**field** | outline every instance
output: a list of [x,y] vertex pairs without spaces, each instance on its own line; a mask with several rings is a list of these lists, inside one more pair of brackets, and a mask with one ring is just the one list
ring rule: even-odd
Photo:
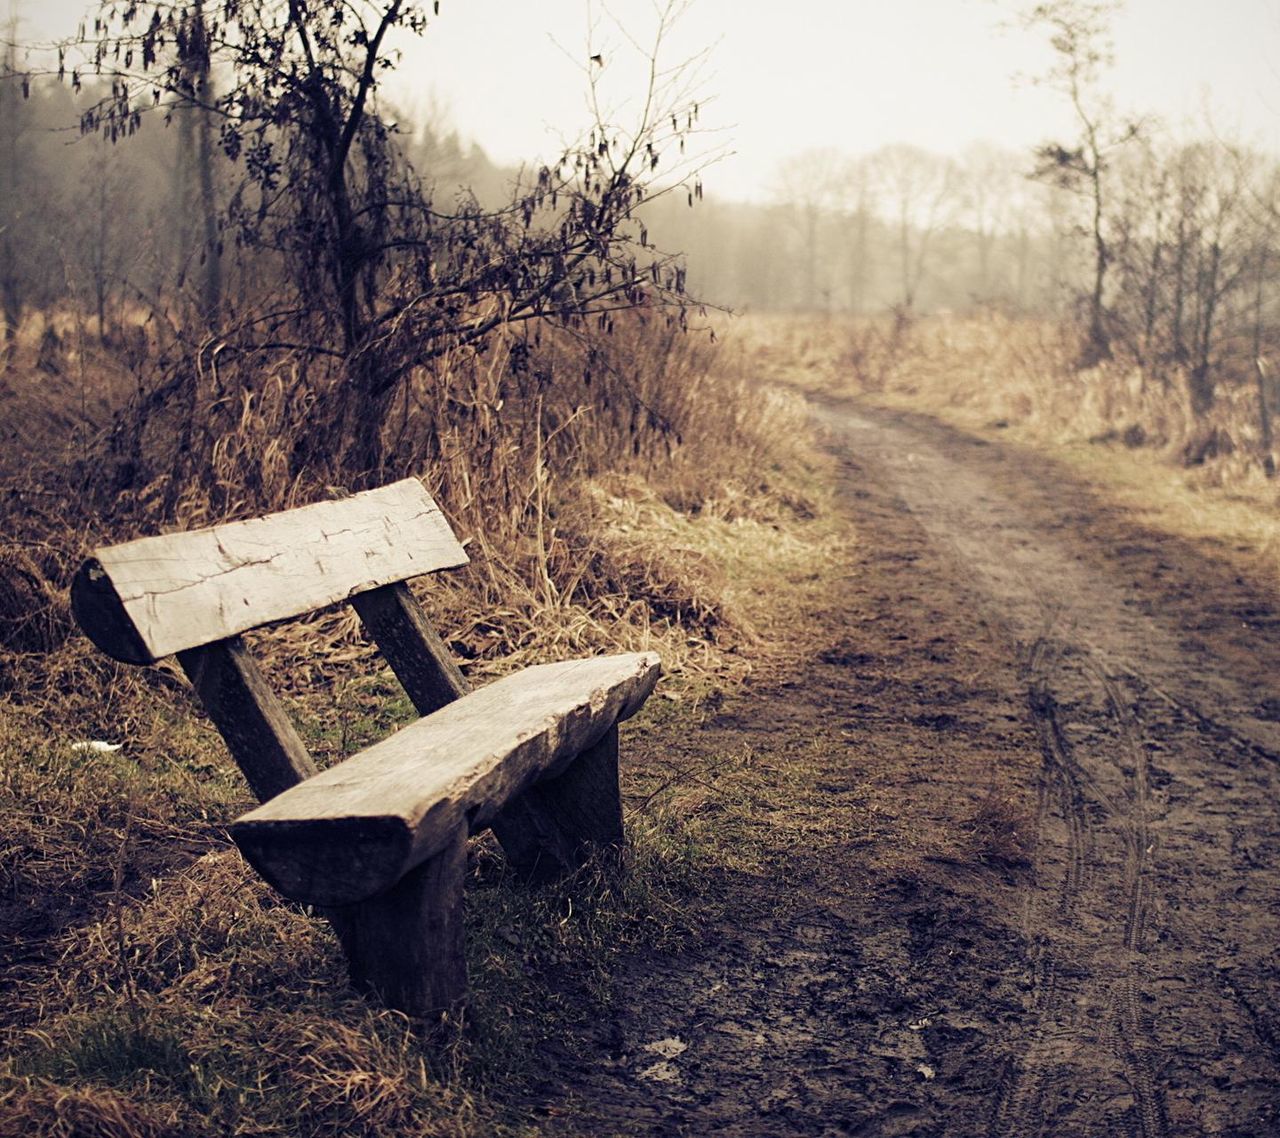
[[[71,572],[95,543],[322,498],[325,485],[290,473],[289,374],[268,374],[210,420],[208,445],[175,446],[170,421],[148,422],[148,469],[122,472],[114,415],[135,406],[125,348],[101,349],[61,332],[54,373],[42,325],[27,328],[4,377],[6,522],[0,545],[0,801],[6,822],[0,925],[6,949],[0,1135],[658,1133],[666,1124],[781,1134],[884,1116],[982,1134],[995,1113],[1013,1127],[1044,1074],[1024,1057],[1022,1081],[982,1086],[979,1072],[1015,1051],[1026,1013],[1010,913],[1057,871],[1055,816],[1036,804],[1042,719],[1026,718],[1026,666],[956,570],[895,466],[926,445],[957,464],[998,447],[1014,487],[1046,478],[1019,521],[1148,573],[1127,532],[1163,550],[1200,550],[1205,582],[1277,592],[1275,492],[1257,460],[1245,395],[1220,407],[1214,454],[1187,451],[1207,428],[1126,373],[1074,374],[1052,329],[985,319],[893,325],[755,317],[722,329],[718,345],[629,327],[600,392],[587,392],[572,343],[545,348],[566,384],[498,396],[499,363],[452,363],[405,403],[405,471],[425,477],[468,542],[473,566],[421,591],[445,640],[479,681],[522,663],[614,648],[657,648],[669,675],[622,740],[629,851],[618,883],[592,871],[532,892],[510,880],[489,838],[470,849],[467,913],[473,1003],[465,1029],[445,1049],[426,1047],[409,1022],[349,994],[329,931],[262,885],[229,845],[224,827],[251,802],[245,786],[172,665],[137,671],[106,662],[72,627],[65,594]],[[264,634],[257,646],[315,756],[331,763],[412,714],[349,613],[335,611]],[[1199,1108],[1165,1090],[1147,1103],[1112,1101],[1117,1126],[1156,1103],[1157,1133],[1186,1133]],[[831,436],[851,394],[879,431]],[[1097,499],[1075,535],[1060,523],[1077,483]],[[1234,981],[1254,1001],[1270,982],[1251,956]],[[1207,645],[1227,637],[1236,602],[1220,599],[1221,619],[1200,629]],[[1083,719],[1107,714],[1060,687]],[[1240,1117],[1259,1100],[1252,1084],[1237,1087]],[[123,745],[107,755],[73,747],[92,738]],[[1023,648],[1037,641],[1035,623],[1017,626]],[[1219,1012],[1233,1037],[1248,1026]]]
[[965,429],[1042,449],[1102,484],[1141,519],[1175,533],[1213,538],[1241,547],[1266,575],[1280,574],[1280,529],[1274,519],[1278,488],[1267,472],[1268,452],[1260,439],[1256,390],[1252,385],[1225,389],[1208,415],[1193,414],[1183,376],[1154,380],[1136,365],[1115,361],[1082,371],[1073,366],[1074,342],[1070,331],[1048,322],[1012,320],[993,314],[970,318],[927,318],[908,323],[755,317],[748,322],[768,375],[782,385],[811,393],[850,394],[880,406],[921,411]]

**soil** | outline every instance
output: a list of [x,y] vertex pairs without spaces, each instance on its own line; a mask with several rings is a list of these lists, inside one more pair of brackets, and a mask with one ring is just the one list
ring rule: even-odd
[[[779,841],[764,873],[725,873],[707,886],[725,913],[682,952],[631,957],[617,977],[611,1014],[548,1054],[544,1132],[587,1135],[1069,1136],[1280,1135],[1280,976],[1274,944],[1280,927],[1280,690],[1280,597],[1239,571],[1240,552],[1145,529],[1077,475],[1022,447],[968,435],[925,418],[832,401],[817,409],[841,463],[841,500],[860,536],[858,556],[824,612],[815,614],[811,657],[789,680],[754,685],[674,746],[794,757],[804,775],[784,809],[807,820],[804,841]],[[642,762],[644,741],[634,733],[627,742]]]

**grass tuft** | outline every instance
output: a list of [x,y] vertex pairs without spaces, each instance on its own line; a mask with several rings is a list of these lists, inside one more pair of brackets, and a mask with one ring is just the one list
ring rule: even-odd
[[185,1131],[180,1121],[180,1110],[175,1104],[151,1099],[143,1103],[126,1094],[99,1087],[74,1087],[39,1078],[0,1074],[0,1138],[181,1138],[185,1133],[197,1138],[200,1132]]
[[968,855],[982,864],[1004,869],[1012,869],[1026,866],[1031,863],[1035,830],[1034,820],[1027,814],[1025,807],[1009,795],[992,790],[977,806],[970,817],[962,821],[961,826],[967,836]]

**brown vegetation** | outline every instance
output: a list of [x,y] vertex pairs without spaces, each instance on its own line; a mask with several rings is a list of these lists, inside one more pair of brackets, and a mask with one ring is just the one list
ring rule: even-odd
[[[878,400],[929,402],[976,425],[1121,459],[1164,456],[1171,477],[1198,418],[1143,387],[1115,361],[1074,379],[1072,343],[1046,326],[991,319],[862,323],[753,320],[723,343],[671,336],[661,322],[620,322],[586,369],[583,343],[546,333],[524,372],[512,373],[512,340],[439,373],[400,417],[405,468],[428,477],[469,546],[473,566],[426,595],[445,637],[473,674],[607,646],[657,647],[678,674],[646,711],[642,729],[661,744],[625,773],[631,871],[613,891],[591,873],[533,895],[508,888],[501,860],[486,840],[473,844],[468,938],[476,999],[467,1036],[444,1057],[427,1058],[409,1025],[346,993],[337,946],[311,918],[273,897],[225,848],[223,828],[249,797],[173,671],[122,669],[93,655],[67,622],[61,585],[88,544],[149,529],[219,519],[329,494],[321,478],[289,477],[274,456],[296,444],[280,374],[268,378],[269,394],[208,438],[205,467],[175,446],[165,417],[150,422],[139,484],[116,498],[88,494],[74,511],[62,506],[85,466],[6,476],[25,492],[7,498],[24,573],[50,598],[51,647],[5,652],[0,717],[4,811],[15,820],[4,861],[4,921],[16,947],[7,968],[20,994],[6,1014],[0,1120],[25,1133],[214,1134],[286,1127],[313,1134],[491,1134],[525,1124],[501,1104],[540,1099],[539,1051],[620,1000],[613,977],[627,954],[672,950],[724,913],[717,882],[828,841],[879,842],[898,873],[924,856],[1004,880],[1025,872],[1034,839],[1023,792],[1001,780],[968,786],[962,807],[930,833],[884,837],[877,790],[856,786],[854,822],[820,810],[811,781],[835,758],[779,724],[770,743],[744,721],[742,746],[708,749],[688,737],[691,725],[716,719],[720,684],[795,649],[833,575],[837,539],[811,472],[801,402],[778,387],[832,390],[862,380]],[[332,614],[266,634],[268,672],[304,722],[309,747],[330,763],[412,713],[391,677],[358,664],[368,652],[353,620]],[[1269,486],[1247,444],[1190,473],[1240,486]],[[870,693],[883,679],[861,662],[862,637],[833,647],[830,664],[850,668]],[[908,733],[928,753],[947,718],[923,701]],[[86,736],[126,740],[124,751],[91,757],[66,745]],[[355,659],[355,678],[339,681],[336,663]],[[324,694],[300,702],[299,691],[318,683]],[[110,460],[110,431],[92,437]],[[1139,492],[1160,496],[1148,472]]]
[[[561,1021],[547,972],[571,966],[583,1004],[600,1003],[610,962],[627,949],[687,935],[693,923],[682,911],[700,856],[660,786],[644,785],[629,821],[631,874],[611,888],[589,871],[542,893],[516,892],[485,842],[472,845],[471,969],[477,994],[466,1031],[449,1054],[429,1054],[405,1019],[376,1011],[346,990],[336,946],[310,916],[275,898],[226,853],[225,828],[249,797],[173,667],[127,670],[94,654],[72,625],[65,593],[73,568],[95,544],[262,513],[408,473],[423,477],[469,548],[471,568],[425,590],[435,623],[472,675],[609,647],[659,648],[673,678],[650,718],[693,703],[789,644],[774,633],[795,613],[832,540],[808,480],[807,432],[799,400],[755,386],[750,369],[689,327],[683,265],[655,250],[634,209],[682,184],[701,197],[694,158],[677,158],[698,117],[685,67],[651,71],[650,119],[621,131],[606,123],[495,204],[465,195],[444,215],[373,103],[381,31],[395,23],[422,30],[426,5],[350,6],[376,23],[376,34],[336,36],[322,14],[291,4],[277,26],[250,5],[195,6],[178,16],[144,4],[99,28],[123,47],[98,54],[104,70],[139,62],[148,75],[116,73],[76,108],[64,91],[16,75],[12,49],[0,65],[6,170],[36,172],[47,157],[34,124],[69,108],[111,141],[135,131],[154,82],[178,124],[174,153],[149,133],[130,170],[97,138],[77,149],[101,159],[94,202],[72,199],[93,230],[66,248],[86,255],[84,295],[39,272],[41,256],[13,236],[59,229],[58,206],[9,179],[2,202],[7,253],[0,400],[10,432],[0,465],[5,536],[0,551],[0,809],[9,819],[0,918],[15,997],[1,1016],[0,1127],[31,1134],[492,1134],[504,1125],[490,1081],[508,1098],[532,1080],[537,1049]],[[333,763],[412,713],[349,615],[329,612],[262,634],[259,655],[321,763]],[[151,155],[175,169],[150,223],[121,220],[153,196],[133,179]],[[231,51],[236,84],[218,92],[210,48]],[[781,604],[761,600],[781,577],[797,587]],[[125,275],[146,283],[134,311],[122,293]],[[210,153],[210,117],[218,115],[224,156]],[[667,149],[666,183],[647,180]]]
[[[401,148],[373,107],[370,68],[328,65],[349,52],[376,63],[380,33],[341,42],[303,5],[269,29],[250,5],[184,9],[178,54],[150,54],[147,25],[104,28],[151,62],[87,111],[87,129],[132,134],[153,80],[178,121],[172,146],[151,133],[133,170],[101,138],[89,138],[67,170],[95,162],[94,195],[41,201],[34,184],[48,156],[33,125],[87,107],[50,82],[19,102],[12,53],[0,65],[0,233],[4,246],[0,477],[0,935],[12,999],[0,1013],[0,1134],[133,1136],[256,1133],[451,1135],[529,1132],[504,1106],[536,1093],[547,1042],[618,1001],[613,969],[626,954],[686,943],[717,915],[716,880],[876,841],[891,831],[877,791],[831,782],[848,813],[832,814],[826,784],[848,772],[829,742],[791,739],[857,677],[869,700],[889,684],[844,638],[848,613],[822,615],[843,541],[798,394],[854,391],[1114,461],[1158,459],[1133,481],[1132,496],[1158,500],[1170,472],[1274,506],[1272,257],[1276,180],[1271,163],[1228,147],[1097,144],[1052,155],[1090,189],[1092,248],[1074,248],[1070,184],[1026,189],[1016,156],[971,153],[963,167],[902,147],[859,161],[798,161],[782,206],[712,212],[705,240],[752,246],[737,294],[778,306],[863,314],[880,301],[898,306],[883,317],[751,317],[722,345],[694,319],[682,260],[658,253],[647,231],[679,234],[667,201],[701,198],[694,160],[665,183],[647,181],[662,151],[681,151],[697,120],[684,68],[633,132],[603,128],[499,200],[499,173],[442,215],[411,163],[440,159],[438,138]],[[312,917],[272,895],[226,847],[225,827],[250,798],[175,667],[129,670],[96,655],[74,628],[66,596],[71,573],[94,545],[283,509],[407,473],[423,478],[468,546],[470,568],[420,588],[447,645],[481,681],[509,667],[609,648],[660,650],[670,676],[641,721],[657,742],[625,775],[630,871],[611,884],[590,869],[540,892],[516,892],[487,839],[471,844],[469,942],[476,997],[465,1033],[444,1053],[427,1051],[409,1023],[348,993],[336,944]],[[413,713],[351,614],[328,612],[259,634],[261,657],[321,764],[334,763]],[[923,857],[1012,878],[1034,853],[1023,788],[966,777],[962,807],[938,783],[932,831],[884,838],[877,855],[901,877]],[[718,752],[690,738],[721,706],[724,685],[782,662],[824,618],[842,629],[818,660],[828,685],[769,725],[731,723]],[[253,51],[228,61],[242,81],[221,95],[212,84],[205,23],[266,35],[295,66],[272,71]],[[942,679],[894,695],[918,702],[908,766],[955,723],[931,708]],[[878,601],[857,618],[880,628],[886,661],[902,649],[898,617]],[[63,228],[71,284],[47,273],[36,237]],[[352,9],[421,30],[426,5],[356,6]],[[1075,292],[1087,305],[1081,328],[1061,322]],[[222,159],[210,147],[213,112],[227,124]],[[173,178],[134,178],[146,163],[176,168]],[[926,313],[976,303],[990,309],[961,318]]]
[[1276,455],[1252,382],[1223,384],[1209,408],[1196,408],[1188,368],[1146,365],[1119,347],[1111,359],[1087,368],[1079,368],[1077,331],[1057,323],[988,314],[909,318],[902,314],[858,320],[752,317],[745,330],[771,379],[806,390],[861,394],[925,408],[973,427],[994,428],[1050,445],[1114,445],[1133,451],[1144,451],[1168,466],[1184,468],[1191,486],[1256,487],[1261,492],[1274,470]]
[[[322,466],[291,473],[288,455],[304,445],[318,413],[299,370],[282,366],[239,379],[246,392],[235,405],[210,398],[195,417],[135,392],[88,414],[20,354],[7,373],[9,405],[27,428],[6,466],[0,681],[0,804],[9,822],[0,921],[11,946],[6,971],[21,993],[6,1012],[0,1117],[12,1133],[129,1135],[225,1133],[290,1124],[307,1133],[489,1134],[501,1124],[484,1090],[490,1067],[509,1090],[520,1086],[537,1040],[555,1030],[556,1014],[544,1015],[542,982],[524,973],[533,929],[553,929],[537,958],[565,961],[598,978],[627,947],[686,935],[691,920],[678,912],[700,858],[659,775],[632,788],[630,876],[619,893],[586,876],[530,897],[508,888],[498,860],[483,842],[471,854],[480,894],[469,935],[477,1000],[469,1035],[443,1069],[427,1065],[409,1026],[347,994],[337,947],[310,917],[278,901],[225,848],[224,827],[250,798],[173,668],[126,669],[97,655],[71,624],[65,589],[78,560],[96,543],[260,512],[333,493]],[[451,647],[474,675],[605,647],[658,647],[675,678],[650,718],[685,706],[782,651],[806,587],[832,548],[819,491],[810,489],[803,408],[795,397],[755,385],[744,355],[637,315],[592,342],[558,332],[495,338],[486,354],[444,359],[409,385],[386,436],[398,469],[425,477],[468,544],[472,567],[428,588],[427,603]],[[299,715],[316,758],[330,763],[412,714],[393,679],[362,664],[372,655],[355,620],[333,613],[262,634],[269,675]],[[70,421],[83,433],[71,454],[48,445]],[[114,754],[74,750],[72,742],[100,738],[125,744]],[[796,582],[792,597],[772,598],[778,578]]]

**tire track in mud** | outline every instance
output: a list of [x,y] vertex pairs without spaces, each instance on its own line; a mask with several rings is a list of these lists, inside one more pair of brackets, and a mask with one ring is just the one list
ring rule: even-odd
[[1129,909],[1124,931],[1124,947],[1131,952],[1143,952],[1147,909],[1147,884],[1148,862],[1156,847],[1150,840],[1149,811],[1150,788],[1147,755],[1141,739],[1141,727],[1130,707],[1126,705],[1117,684],[1095,660],[1090,660],[1090,669],[1104,690],[1109,710],[1115,721],[1129,769],[1131,809],[1129,817],[1128,854],[1125,870],[1125,881],[1129,894]]
[[[1144,874],[1148,855],[1146,761],[1138,742],[1137,729],[1116,687],[1092,658],[1084,654],[1078,666],[1082,675],[1102,687],[1131,771],[1127,809],[1103,789],[1078,758],[1063,726],[1053,686],[1067,666],[1068,647],[1043,636],[1032,643],[1024,667],[1028,709],[1039,738],[1043,761],[1036,830],[1043,834],[1054,814],[1066,824],[1066,864],[1055,906],[1063,922],[1076,923],[1088,889],[1107,866],[1098,856],[1099,830],[1096,817],[1120,822],[1125,834],[1123,949],[1140,954],[1145,917]],[[1034,895],[1029,895],[1022,932],[1038,942],[1037,954],[1049,953],[1048,966],[1041,969],[1032,1000],[1037,1022],[1032,1042],[1008,1068],[999,1090],[991,1121],[991,1134],[1016,1136],[1053,1132],[1044,1128],[1057,1112],[1049,1106],[1065,1094],[1057,1047],[1070,1038],[1073,1000],[1080,992],[1058,982],[1052,938],[1036,934],[1043,921]],[[1132,960],[1111,997],[1113,1027],[1105,1036],[1120,1063],[1119,1075],[1130,1088],[1135,1101],[1140,1138],[1164,1138],[1168,1131],[1162,1100],[1154,1078],[1153,1064],[1159,1059],[1139,1011],[1140,979]]]
[[1049,810],[1055,805],[1067,828],[1067,867],[1062,887],[1061,908],[1068,911],[1083,885],[1094,853],[1093,847],[1095,839],[1085,807],[1087,775],[1075,761],[1059,719],[1050,680],[1061,653],[1042,638],[1032,645],[1025,668],[1029,711],[1039,739],[1044,764],[1038,804],[1037,832],[1043,831]]
[[[676,956],[640,954],[619,970],[608,1016],[593,1015],[551,1046],[545,1134],[667,1138],[708,1134],[754,1138],[1280,1138],[1280,970],[1274,949],[1280,925],[1280,699],[1271,699],[1280,657],[1263,630],[1280,626],[1280,601],[1243,584],[1230,565],[1185,542],[1135,527],[1079,478],[1026,451],[982,442],[924,419],[837,407],[828,414],[841,467],[839,490],[865,541],[848,576],[812,628],[814,651],[795,676],[729,701],[696,732],[656,740],[654,755],[711,750],[813,761],[789,808],[817,824],[810,840],[789,843],[762,875],[735,872],[718,881],[725,913]],[[986,801],[1027,813],[995,816],[995,836],[1017,840],[1011,856],[976,824]],[[675,1040],[684,1050],[655,1074],[652,1047]]]
[[[1130,899],[1124,930],[1124,948],[1132,954],[1144,954],[1149,898],[1149,863],[1156,849],[1149,830],[1150,784],[1148,761],[1141,724],[1115,681],[1094,657],[1090,659],[1090,669],[1103,690],[1123,747],[1123,758],[1127,760],[1130,797],[1128,845],[1124,880]],[[1142,965],[1130,956],[1128,973],[1119,983],[1116,1029],[1127,1076],[1137,1102],[1142,1138],[1163,1138],[1169,1131],[1165,1098],[1156,1080],[1158,1053],[1149,1021],[1140,1011]]]
[[1028,477],[1025,465],[1005,471],[1006,455],[937,425],[885,413],[828,409],[831,429],[893,485],[902,502],[938,545],[949,549],[984,610],[1021,654],[1026,706],[1041,752],[1033,878],[1024,892],[1021,926],[1027,970],[1023,1029],[995,1046],[1002,1070],[990,1102],[988,1133],[1001,1138],[1111,1134],[1150,1138],[1205,1134],[1280,1135],[1273,1104],[1280,1071],[1274,1020],[1256,1009],[1277,997],[1277,973],[1270,960],[1280,882],[1275,801],[1280,733],[1248,712],[1261,702],[1256,676],[1233,675],[1225,662],[1187,657],[1180,630],[1142,613],[1139,594],[1116,579],[1070,534],[1028,511],[1019,481]]
[[[1128,783],[1125,799],[1116,800],[1102,789],[1077,758],[1064,730],[1052,686],[1064,664],[1064,650],[1041,639],[1032,646],[1027,665],[1028,707],[1039,736],[1044,761],[1042,785],[1058,791],[1052,803],[1042,794],[1038,829],[1043,832],[1049,805],[1069,822],[1068,869],[1062,884],[1059,910],[1067,921],[1075,920],[1085,886],[1108,867],[1097,858],[1097,827],[1090,818],[1090,802],[1101,817],[1121,824],[1124,852],[1122,913],[1122,946],[1128,955],[1111,997],[1110,1026],[1104,1037],[1121,1064],[1119,1074],[1133,1094],[1140,1138],[1164,1138],[1169,1133],[1163,1097],[1154,1074],[1161,1058],[1147,1019],[1141,1013],[1143,970],[1141,962],[1147,911],[1146,880],[1148,860],[1155,847],[1149,842],[1147,761],[1140,739],[1141,729],[1116,685],[1092,656],[1084,653],[1078,665],[1082,678],[1093,681],[1104,693]],[[1031,1058],[1015,1065],[1002,1091],[992,1119],[992,1134],[1013,1136],[1046,1133],[1045,1097],[1040,1086],[1055,1077],[1055,1064],[1041,1044]],[[1060,1037],[1069,1032],[1070,1006],[1055,983],[1049,1000],[1036,1006],[1040,1022]],[[1039,922],[1029,919],[1023,931],[1031,933]],[[1113,910],[1113,922],[1121,915]]]

